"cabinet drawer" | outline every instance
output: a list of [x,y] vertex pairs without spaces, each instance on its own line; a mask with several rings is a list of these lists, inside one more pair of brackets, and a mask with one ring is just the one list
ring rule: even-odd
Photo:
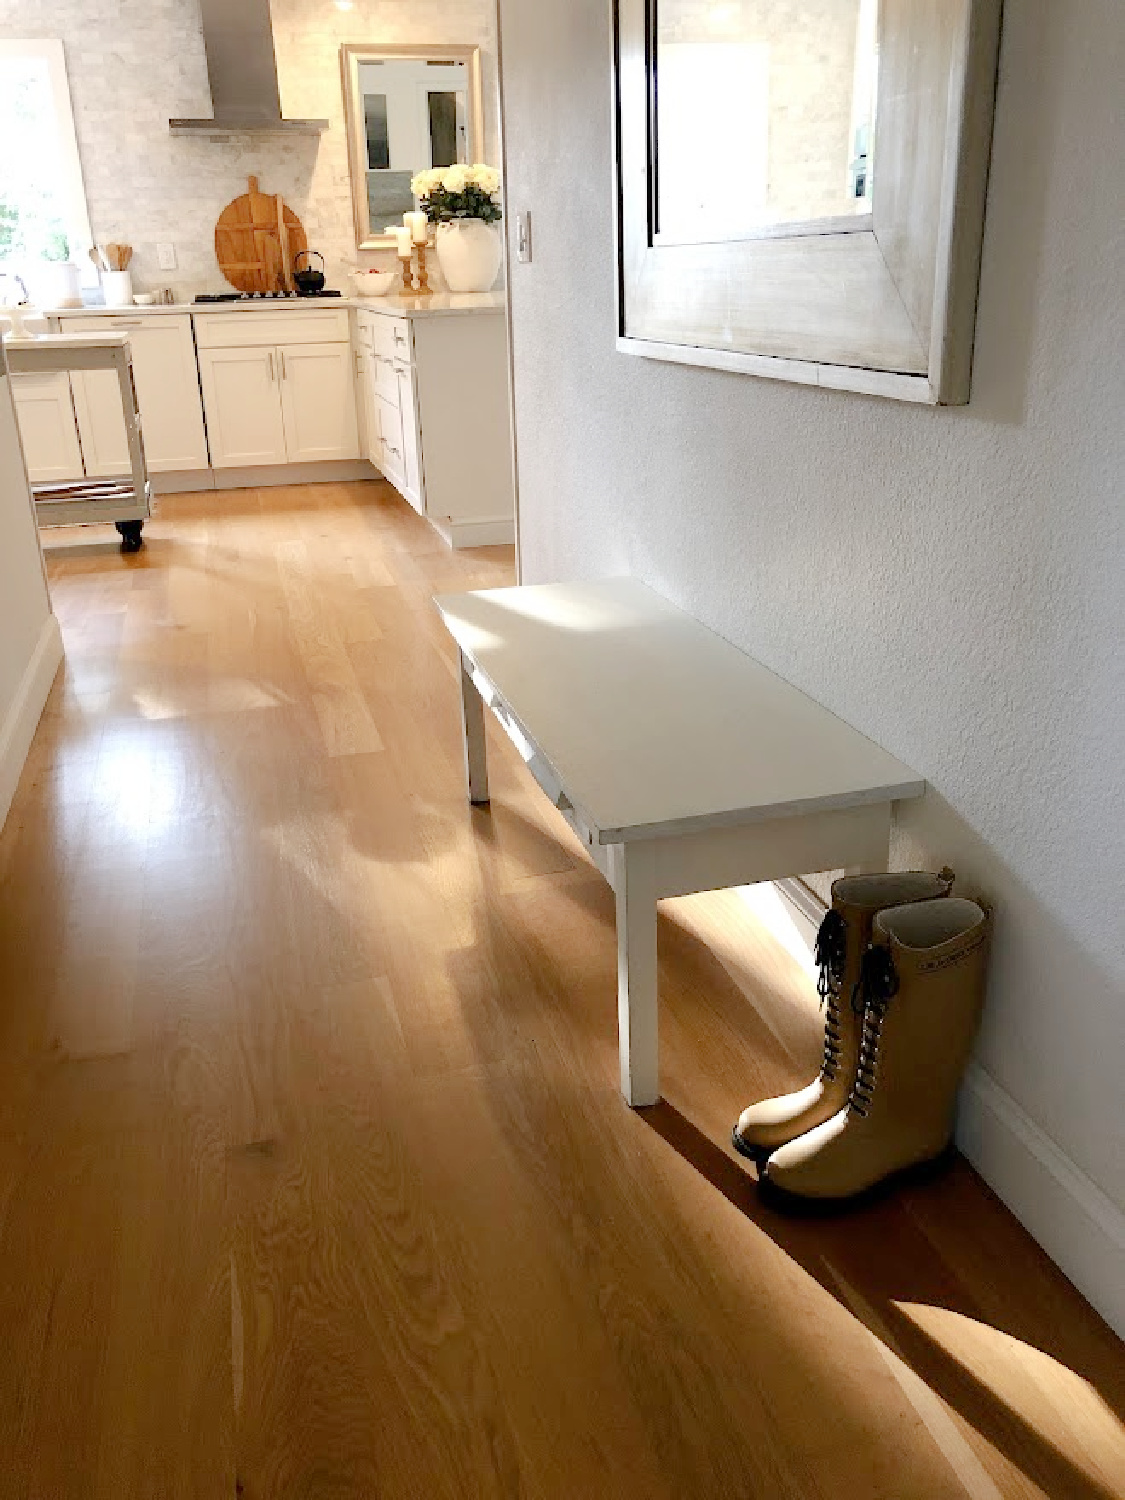
[[277,310],[195,314],[196,340],[199,348],[243,348],[288,345],[299,343],[350,343],[348,309],[323,307],[309,308],[288,307]]
[[409,362],[412,357],[412,344],[409,320],[378,316],[373,319],[372,338],[371,346],[374,352],[386,358]]
[[380,352],[374,352],[371,356],[371,366],[374,373],[374,388],[377,395],[383,400],[397,409],[400,404],[398,380],[395,363],[392,358]]
[[128,333],[143,330],[164,330],[190,333],[190,314],[152,314],[123,312],[122,314],[105,314],[94,316],[59,316],[60,331],[64,333],[87,332],[101,332]]

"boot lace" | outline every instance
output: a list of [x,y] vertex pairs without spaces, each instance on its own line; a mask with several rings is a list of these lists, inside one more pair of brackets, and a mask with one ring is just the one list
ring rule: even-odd
[[850,1110],[865,1119],[869,1114],[877,1081],[883,1028],[890,1002],[898,991],[899,981],[890,950],[882,946],[873,946],[863,957],[860,975],[852,997],[853,1011],[864,1018],[856,1076],[849,1102]]
[[845,920],[839,912],[833,910],[828,912],[821,924],[816,941],[815,960],[820,970],[817,989],[822,1008],[826,1008],[825,1041],[821,1075],[827,1081],[834,1079],[839,1069],[842,1046],[840,995],[843,983],[846,955],[847,931]]

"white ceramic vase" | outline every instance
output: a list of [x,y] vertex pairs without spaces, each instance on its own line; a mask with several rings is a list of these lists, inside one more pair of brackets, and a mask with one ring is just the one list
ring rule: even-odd
[[460,219],[437,225],[435,244],[437,256],[448,290],[455,293],[490,291],[495,283],[502,259],[502,247],[499,234],[493,226],[479,219]]

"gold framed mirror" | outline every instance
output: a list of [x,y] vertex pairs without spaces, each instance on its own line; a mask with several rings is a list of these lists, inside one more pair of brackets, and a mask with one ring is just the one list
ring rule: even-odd
[[735,0],[712,6],[691,0],[615,0],[618,299],[618,349],[623,353],[935,404],[965,404],[969,395],[1002,0]]
[[472,46],[344,44],[340,50],[357,249],[363,250],[394,249],[394,242],[384,230],[402,223],[403,214],[418,207],[409,185],[413,176],[426,169],[482,160],[484,151],[480,48]]

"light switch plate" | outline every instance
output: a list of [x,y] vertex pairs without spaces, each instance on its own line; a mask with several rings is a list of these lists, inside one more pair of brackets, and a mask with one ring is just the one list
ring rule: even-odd
[[516,243],[517,259],[519,263],[531,263],[533,258],[532,219],[530,212],[525,212],[518,215],[516,221]]
[[177,259],[174,243],[158,243],[157,247],[158,265],[161,270],[175,270],[177,266]]

